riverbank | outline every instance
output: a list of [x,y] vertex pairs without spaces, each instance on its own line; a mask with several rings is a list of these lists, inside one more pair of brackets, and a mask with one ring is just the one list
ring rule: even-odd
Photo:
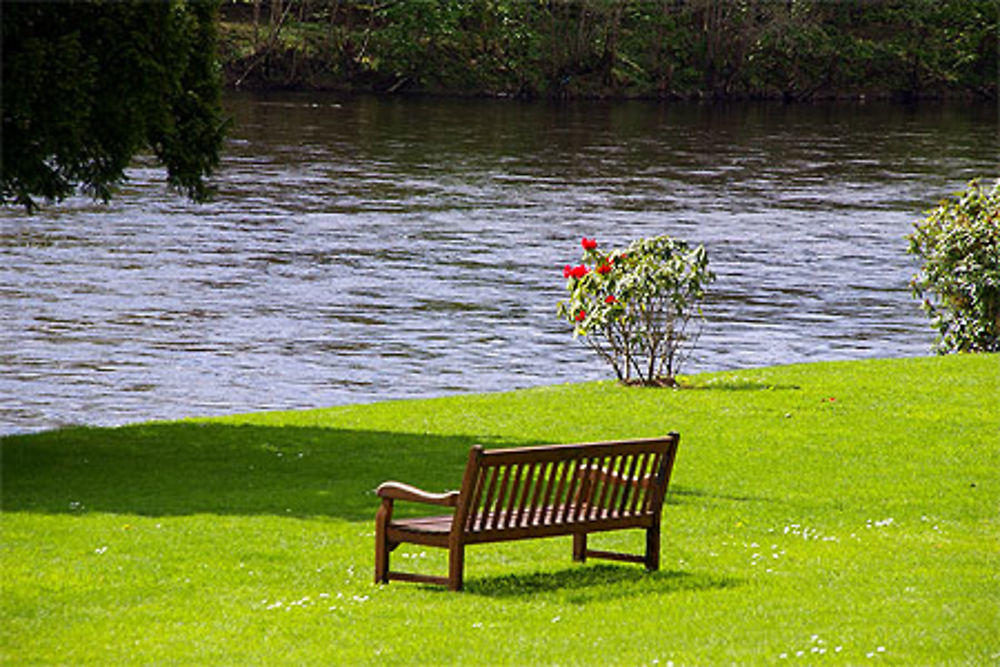
[[[1000,357],[981,355],[808,364],[691,376],[688,390],[624,388],[609,382],[561,385],[520,391],[105,428],[74,428],[2,439],[3,534],[0,656],[4,662],[98,664],[294,662],[299,664],[472,663],[488,654],[494,663],[627,664],[768,664],[801,657],[850,665],[881,657],[902,664],[985,664],[997,659],[1000,541],[996,394],[1000,391]],[[570,542],[560,539],[473,548],[467,554],[468,592],[457,596],[410,584],[371,585],[373,487],[393,477],[437,491],[456,486],[470,444],[498,446],[650,435],[676,429],[683,437],[664,521],[662,572],[648,576],[632,565],[572,564]],[[442,552],[402,549],[396,559],[423,572],[445,568]],[[603,535],[598,548],[639,550],[639,533]]]
[[827,99],[890,99],[904,101],[950,98],[997,99],[998,7],[987,0],[964,0],[891,6],[884,3],[755,3],[625,0],[614,2],[383,3],[367,5],[298,0],[262,2],[224,4],[222,12],[220,54],[227,82],[233,88],[324,90],[362,92],[532,98],[755,99],[778,99],[791,102]]

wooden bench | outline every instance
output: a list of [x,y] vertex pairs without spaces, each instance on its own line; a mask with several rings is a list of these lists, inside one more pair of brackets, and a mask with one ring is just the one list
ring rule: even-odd
[[[478,445],[471,448],[460,490],[436,495],[399,482],[385,482],[375,491],[382,501],[376,517],[375,583],[397,580],[441,584],[460,591],[463,584],[464,552],[466,545],[566,535],[573,535],[573,560],[584,561],[589,557],[643,563],[649,571],[659,568],[661,510],[676,455],[680,435],[672,433],[664,437],[637,440],[485,450]],[[401,542],[437,547],[449,550],[449,575],[445,577],[390,571],[390,554]],[[587,549],[587,536],[591,533],[622,529],[644,529],[647,537],[644,556]],[[392,520],[394,501],[410,501],[454,508],[448,515]]]

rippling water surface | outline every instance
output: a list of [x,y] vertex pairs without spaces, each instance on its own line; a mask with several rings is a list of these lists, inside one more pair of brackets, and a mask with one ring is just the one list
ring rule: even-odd
[[702,337],[686,372],[805,361],[928,354],[933,334],[906,285],[916,266],[903,238],[920,213],[976,175],[997,175],[999,147],[996,109],[976,106],[904,108],[878,105],[730,106],[583,103],[559,106],[510,102],[236,95],[226,101],[235,120],[214,203],[198,207],[166,193],[159,169],[139,163],[117,201],[107,206],[76,199],[30,218],[13,209],[0,212],[0,298],[4,322],[0,338],[0,434],[78,423],[96,424],[494,390],[607,377],[608,373],[555,317],[555,304],[564,293],[561,266],[579,259],[579,239],[586,234],[615,247],[637,237],[666,233],[706,246],[716,274]]

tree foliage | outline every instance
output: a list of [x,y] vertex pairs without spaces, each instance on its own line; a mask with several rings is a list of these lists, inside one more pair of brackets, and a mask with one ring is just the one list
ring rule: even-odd
[[780,98],[791,100],[868,95],[890,96],[907,99],[955,94],[996,98],[999,5],[993,0],[840,0],[548,0],[235,0],[227,5],[223,24],[230,79],[247,84],[358,88],[385,91],[419,91],[554,97],[621,96],[641,97]]
[[939,334],[935,345],[938,352],[1000,352],[1000,178],[990,187],[974,181],[954,198],[942,202],[917,224],[909,237],[909,251],[923,259],[921,269],[911,282],[914,295],[923,300],[923,305]]
[[4,3],[2,20],[3,80],[2,115],[3,141],[3,172],[0,181],[0,202],[35,209],[38,196],[48,201],[63,199],[79,188],[93,197],[108,201],[134,155],[149,149],[167,168],[169,185],[198,201],[210,194],[206,179],[218,164],[224,129],[220,100],[221,78],[216,56],[217,2],[133,2]]

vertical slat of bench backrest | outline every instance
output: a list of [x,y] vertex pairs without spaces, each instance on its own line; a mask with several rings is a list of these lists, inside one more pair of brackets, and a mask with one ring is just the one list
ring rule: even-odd
[[602,516],[603,510],[607,505],[611,485],[604,479],[596,475],[602,470],[610,470],[616,460],[615,457],[609,457],[601,461],[599,469],[595,473],[595,485],[599,486],[600,490],[600,494],[596,495],[596,487],[595,490],[595,497],[597,497],[597,502],[593,504],[591,518],[597,518]]
[[572,509],[572,501],[577,495],[577,488],[579,484],[581,476],[581,459],[578,458],[567,464],[567,484],[565,495],[559,497],[559,504],[562,510],[558,517],[553,516],[553,522],[562,523],[566,523],[569,519],[570,513]]
[[[646,487],[641,506],[642,513],[649,513],[652,508],[652,504],[655,488],[651,483]],[[656,475],[660,469],[661,464],[663,460],[663,453],[657,452],[653,454],[648,474],[652,475]]]
[[541,501],[535,509],[535,514],[532,521],[532,525],[538,525],[546,521],[545,508],[550,506],[553,497],[553,493],[558,483],[557,481],[560,465],[558,461],[548,463],[544,483],[544,490]]
[[529,506],[529,502],[533,494],[537,494],[539,485],[535,482],[538,474],[539,462],[531,462],[527,467],[522,485],[521,497],[518,504],[516,516],[514,520],[517,526],[524,526],[526,518],[525,512]]
[[[489,480],[485,497],[481,506],[473,508],[473,511],[479,512],[479,521],[478,530],[484,530],[489,517],[489,510],[492,506],[497,483],[497,479],[500,475],[501,471],[500,467],[492,467],[483,469],[484,478],[488,472]],[[485,478],[482,482],[486,483]]]
[[[624,485],[605,479],[605,483],[610,487],[610,494],[607,503],[602,508],[606,517],[617,517],[620,504],[620,499],[624,491]],[[610,469],[612,474],[623,478],[627,473],[627,457],[623,455],[617,455],[612,458]]]
[[574,497],[573,502],[573,512],[572,521],[577,522],[586,517],[584,513],[584,508],[591,505],[592,492],[594,479],[594,472],[597,459],[589,457],[585,461],[579,472],[580,484]]
[[471,522],[475,516],[474,508],[478,506],[482,491],[482,469],[481,465],[484,449],[481,445],[475,445],[470,450],[459,496],[460,500],[453,522],[451,540],[457,539],[460,534],[468,530],[471,526]]
[[648,452],[644,452],[637,456],[636,469],[636,473],[629,478],[635,481],[629,502],[628,511],[628,515],[635,515],[640,497],[645,495],[647,490],[647,485],[640,484],[639,481],[645,477],[647,473],[648,457]]
[[513,521],[516,517],[516,513],[518,497],[522,494],[520,486],[523,470],[527,463],[514,464],[513,469],[513,476],[511,477],[506,506],[503,512],[503,522],[502,527],[509,528],[513,525]]
[[657,514],[661,511],[665,498],[666,489],[669,482],[676,457],[679,440],[679,435],[676,433],[671,433],[671,441],[655,472],[656,477],[655,481],[658,490],[656,497],[651,500],[650,505],[650,513]]
[[512,467],[517,467],[517,463],[512,466],[508,465],[502,467],[503,472],[502,479],[497,495],[491,522],[491,528],[496,528],[500,527],[500,519],[502,518],[504,502],[508,488],[508,484],[510,479]]
[[[662,476],[661,466],[666,462],[662,455],[663,445],[643,440],[617,443],[600,443],[596,446],[556,446],[515,450],[478,451],[474,463],[472,453],[463,484],[463,501],[455,518],[465,531],[476,532],[568,524],[598,519],[634,517],[658,511],[656,494],[660,492],[658,479]],[[648,475],[654,478],[643,482]]]
[[479,465],[477,460],[476,466],[474,471],[467,471],[466,478],[472,477],[468,487],[468,494],[463,488],[463,502],[459,512],[463,510],[467,513],[463,516],[456,516],[456,524],[459,520],[463,520],[463,530],[469,531],[473,529],[478,516],[478,508],[481,502],[484,489],[484,471]]
[[545,491],[544,490],[546,482],[549,478],[548,474],[549,464],[543,461],[541,462],[536,462],[537,470],[536,474],[533,479],[531,497],[523,525],[532,525],[537,519],[539,509],[542,505]]
[[[615,501],[611,509],[614,517],[619,518],[624,515],[624,512],[631,489],[631,485],[624,483],[617,483],[615,493]],[[622,455],[621,459],[619,473],[622,479],[630,479],[634,472],[634,457],[626,455]],[[630,474],[630,467],[632,470]]]
[[522,511],[526,489],[530,487],[530,474],[532,466],[530,462],[526,462],[518,466],[518,472],[512,484],[512,490],[507,509],[505,513],[506,519],[505,527],[514,527],[519,525],[520,518]]
[[[569,471],[572,466],[572,460],[565,460],[560,462],[559,480],[557,486],[555,494],[552,500],[552,507],[560,505],[563,501],[567,480],[570,474]],[[555,517],[555,509],[546,517],[545,523],[550,524],[554,523]]]

